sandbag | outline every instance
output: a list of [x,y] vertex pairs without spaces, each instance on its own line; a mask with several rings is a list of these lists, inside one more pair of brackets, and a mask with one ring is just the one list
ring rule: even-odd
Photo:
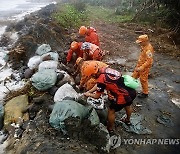
[[55,85],[57,79],[57,75],[55,71],[52,69],[45,69],[47,70],[43,70],[39,71],[33,75],[31,81],[32,81],[32,85],[37,89],[41,91],[47,90],[48,89]]
[[0,131],[2,129],[3,125],[4,112],[4,108],[3,104],[0,104]]
[[39,65],[42,61],[41,56],[32,56],[34,57],[30,58],[28,64],[27,64],[30,69],[32,70],[38,68]]
[[70,100],[64,100],[60,102],[56,102],[54,106],[53,110],[50,116],[49,122],[51,126],[55,128],[64,131],[62,132],[66,132],[64,122],[66,119],[71,117],[79,119],[80,121],[85,118],[88,114],[89,112],[89,108],[87,108],[84,106],[74,101]]
[[100,120],[97,113],[95,109],[93,109],[88,118],[91,122],[91,125],[94,126],[99,125],[100,124]]
[[42,55],[47,53],[51,51],[51,48],[49,44],[43,44],[37,48],[36,53],[37,54],[40,56],[42,56]]
[[55,103],[58,102],[62,101],[65,97],[69,97],[77,99],[79,95],[78,94],[73,88],[70,84],[67,83],[65,84],[59,88],[56,92],[54,96],[54,101]]
[[58,53],[54,52],[49,52],[47,53],[42,55],[41,57],[42,59],[47,56],[50,55],[51,59],[51,60],[58,61],[59,56]]
[[38,71],[42,71],[44,69],[52,69],[56,71],[58,66],[58,62],[57,61],[49,60],[50,61],[45,61],[41,63],[40,64],[38,68]]
[[22,96],[18,96],[12,99],[6,103],[5,107],[4,122],[4,126],[6,126],[12,123],[16,123],[21,119],[19,118],[23,118],[23,111],[26,110],[26,109],[28,105],[28,96],[26,95],[20,95]]
[[135,89],[139,87],[139,81],[138,80],[134,78],[129,75],[123,75],[122,77],[124,78],[124,82],[125,86],[129,87],[133,89]]

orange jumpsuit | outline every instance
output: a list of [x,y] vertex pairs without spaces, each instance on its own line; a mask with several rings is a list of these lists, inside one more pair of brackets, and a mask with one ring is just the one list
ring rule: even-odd
[[85,50],[84,53],[85,55],[84,59],[87,60],[102,60],[103,54],[104,56],[103,52],[97,45],[90,43],[90,49],[89,50]]
[[84,61],[81,67],[81,75],[80,86],[85,88],[87,90],[91,90],[89,89],[93,88],[96,83],[96,79],[92,77],[90,77],[86,75],[85,76],[84,70],[87,69],[88,69],[88,65],[90,65],[95,62],[97,63],[98,69],[105,68],[103,67],[108,67],[108,65],[100,61]]
[[92,27],[88,27],[87,30],[85,38],[85,41],[88,42],[92,43],[98,46],[100,45],[99,38],[97,34],[95,29]]
[[151,44],[149,42],[149,44],[143,47],[141,45],[142,50],[141,51],[140,56],[135,69],[138,68],[141,70],[139,72],[135,70],[132,75],[135,79],[140,78],[140,80],[142,87],[142,91],[144,94],[148,94],[148,78],[149,72],[153,62],[153,58],[154,50]]
[[72,49],[69,49],[68,53],[66,58],[67,62],[70,62],[73,54],[75,51],[77,58],[79,57],[83,57],[83,50],[81,50],[82,42],[78,42],[78,48],[77,49],[73,51]]

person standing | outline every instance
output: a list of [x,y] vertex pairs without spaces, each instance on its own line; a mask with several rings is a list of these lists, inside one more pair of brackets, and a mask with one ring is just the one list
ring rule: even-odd
[[138,43],[141,47],[141,52],[139,58],[139,59],[132,75],[132,77],[136,79],[140,78],[141,85],[142,87],[142,92],[137,96],[140,98],[144,98],[148,97],[148,78],[149,72],[152,66],[153,60],[154,49],[150,43],[147,35],[141,35],[137,38],[136,43]]

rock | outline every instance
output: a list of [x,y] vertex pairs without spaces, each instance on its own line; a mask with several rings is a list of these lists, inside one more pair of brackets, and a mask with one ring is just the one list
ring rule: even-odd
[[25,70],[24,75],[24,76],[26,79],[31,78],[31,77],[34,73],[34,70],[28,68],[28,69]]
[[46,94],[44,94],[41,96],[33,98],[32,102],[36,104],[40,104],[45,102],[46,101],[47,101],[49,96]]
[[54,86],[52,87],[48,90],[48,91],[50,95],[54,96],[56,92],[58,89],[58,87]]
[[61,81],[64,77],[64,74],[60,72],[57,74],[57,82]]

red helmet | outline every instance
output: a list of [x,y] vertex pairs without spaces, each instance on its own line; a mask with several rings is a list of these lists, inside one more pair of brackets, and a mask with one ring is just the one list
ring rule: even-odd
[[147,42],[148,41],[148,37],[145,33],[145,35],[141,35],[137,38],[136,43]]
[[74,41],[71,43],[71,48],[72,50],[76,50],[78,47],[78,42]]
[[79,30],[79,34],[81,35],[85,35],[85,34],[87,30],[88,29],[84,26],[81,26]]
[[87,63],[87,64],[84,69],[84,74],[87,76],[91,76],[92,74],[96,74],[98,71],[98,64],[94,61],[90,63]]

